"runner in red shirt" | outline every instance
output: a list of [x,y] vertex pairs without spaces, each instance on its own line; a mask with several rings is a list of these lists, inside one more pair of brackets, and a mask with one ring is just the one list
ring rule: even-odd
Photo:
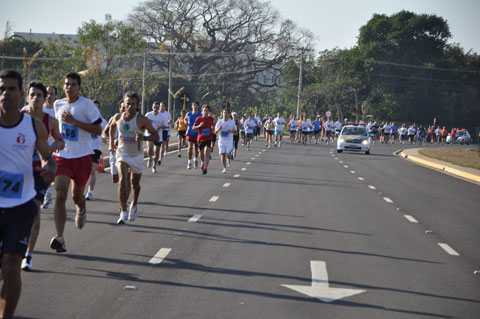
[[193,125],[193,130],[198,130],[198,137],[197,141],[199,146],[202,172],[204,175],[207,174],[207,170],[210,156],[210,148],[212,140],[215,123],[213,117],[209,116],[210,109],[209,105],[202,105],[202,116],[198,117],[195,121]]

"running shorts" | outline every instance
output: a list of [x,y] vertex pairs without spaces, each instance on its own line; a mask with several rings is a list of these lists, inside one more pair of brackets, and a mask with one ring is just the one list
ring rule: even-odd
[[37,213],[37,207],[33,200],[33,199],[21,205],[9,208],[0,208],[0,242],[2,243],[1,250],[2,255],[6,253],[24,256],[27,249],[29,239],[34,219]]
[[59,157],[55,157],[57,163],[57,167],[56,176],[65,175],[69,176],[73,180],[75,184],[82,187],[85,186],[90,176],[92,168],[92,160],[91,155],[87,155],[79,158],[67,159]]
[[142,153],[136,156],[128,156],[117,154],[117,164],[118,166],[120,162],[123,162],[127,164],[132,172],[136,174],[141,174],[143,173],[144,165],[144,155],[142,151]]

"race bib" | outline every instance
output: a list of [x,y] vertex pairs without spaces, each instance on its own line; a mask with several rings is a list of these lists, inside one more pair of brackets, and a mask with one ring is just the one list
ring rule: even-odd
[[226,137],[224,138],[228,137],[228,131],[221,131],[221,137]]
[[208,127],[207,129],[203,129],[201,130],[201,134],[204,136],[210,135],[210,130]]
[[0,197],[11,198],[21,198],[22,194],[24,179],[23,174],[14,174],[0,171]]
[[66,123],[62,123],[62,133],[61,131],[62,136],[65,140],[76,141],[78,141],[78,137],[79,133],[78,127]]

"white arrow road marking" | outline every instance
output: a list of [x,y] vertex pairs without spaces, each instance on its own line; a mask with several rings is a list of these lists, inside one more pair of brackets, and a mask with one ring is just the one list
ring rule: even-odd
[[192,223],[196,223],[202,216],[203,215],[195,215],[191,217],[188,221],[188,222]]
[[160,264],[164,259],[169,254],[172,249],[170,248],[162,248],[150,259],[149,263],[152,264]]
[[301,293],[328,303],[333,302],[340,299],[348,297],[365,292],[366,290],[349,289],[339,288],[333,288],[329,287],[328,276],[326,265],[325,261],[311,261],[312,282],[311,286],[289,285],[281,285],[283,286]]

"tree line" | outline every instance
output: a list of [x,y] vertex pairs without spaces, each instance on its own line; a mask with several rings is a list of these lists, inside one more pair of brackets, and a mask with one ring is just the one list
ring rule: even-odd
[[[82,88],[84,96],[99,99],[104,106],[104,115],[109,116],[116,111],[120,98],[126,90],[133,89],[144,94],[147,106],[154,100],[168,100],[169,78],[172,92],[187,92],[194,99],[209,102],[217,113],[226,100],[236,110],[271,114],[279,112],[296,114],[300,50],[307,50],[303,65],[302,113],[314,116],[329,110],[339,119],[361,120],[394,121],[429,125],[435,120],[438,125],[472,128],[480,123],[480,58],[476,52],[466,52],[457,44],[448,42],[452,37],[446,20],[438,16],[402,11],[392,15],[376,14],[360,28],[356,45],[348,49],[336,48],[315,53],[311,46],[315,39],[311,31],[299,28],[293,21],[282,19],[269,2],[257,0],[224,1],[214,0],[149,0],[136,5],[125,21],[115,21],[107,14],[104,24],[93,21],[84,22],[78,30],[76,41],[62,38],[44,43],[37,43],[7,35],[0,43],[2,50],[2,66],[15,68],[24,73],[29,80],[38,79],[49,85],[60,87],[63,75],[74,70],[83,75]],[[177,99],[177,112],[181,108]]]

